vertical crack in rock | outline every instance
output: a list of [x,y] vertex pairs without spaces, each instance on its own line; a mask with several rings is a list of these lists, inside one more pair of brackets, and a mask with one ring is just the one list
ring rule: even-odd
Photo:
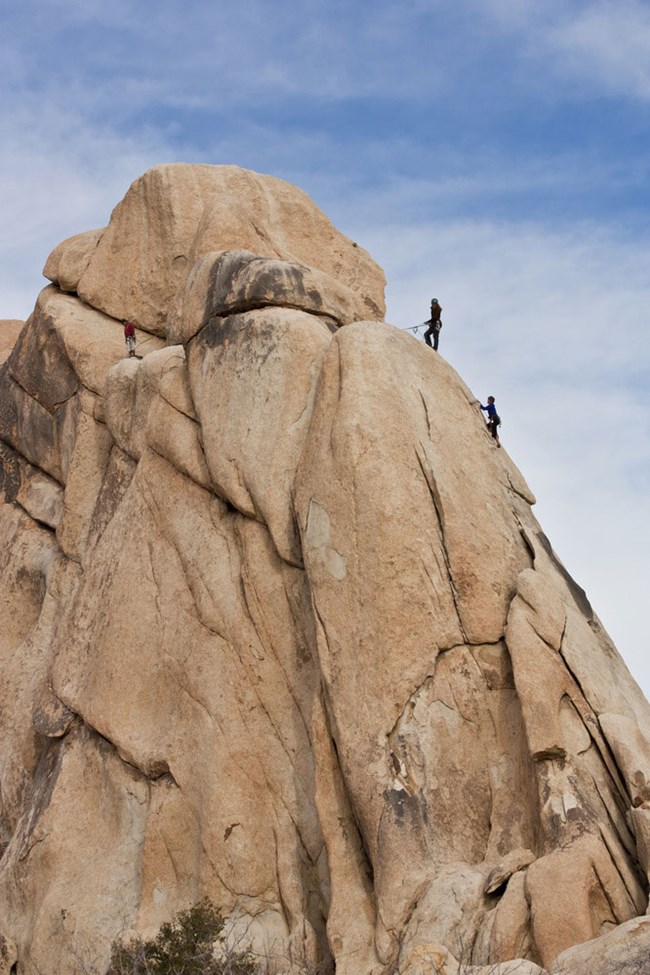
[[350,791],[340,759],[335,730],[333,726],[333,717],[327,703],[327,696],[325,687],[321,685],[321,700],[323,704],[322,712],[328,741],[331,745],[335,766],[335,773],[343,790],[343,798],[349,809],[352,819],[351,826],[354,830],[356,840],[363,857],[363,870],[367,880],[369,892],[373,890],[374,884],[374,869],[370,852],[354,803],[354,795]]
[[[587,731],[594,743],[613,784],[613,795],[621,797],[622,811],[631,805],[631,796],[619,769],[614,755],[598,724],[597,714],[588,698],[586,690],[569,663],[563,650],[563,646],[566,630],[565,626],[558,651],[570,678],[580,696],[574,702]],[[584,707],[579,706],[580,702],[584,702]]]
[[[607,883],[599,875],[597,866],[593,864],[593,872],[601,891],[607,902],[611,915],[612,922],[619,923],[621,919],[617,916],[616,908],[608,892]],[[616,869],[616,864],[614,860],[612,861]]]
[[462,620],[459,602],[459,596],[456,589],[445,537],[444,522],[444,513],[441,500],[438,493],[432,473],[425,466],[419,453],[416,448],[415,454],[421,471],[429,490],[437,520],[441,542],[441,547],[448,575],[450,589],[455,607],[459,628],[465,642],[468,642]]
[[[34,774],[29,801],[26,805],[26,811],[23,815],[22,820],[17,825],[9,845],[18,844],[17,859],[22,862],[29,854],[34,845],[32,838],[38,821],[48,807],[52,798],[61,766],[63,754],[63,744],[62,739],[48,739],[44,746]],[[34,840],[40,842],[46,836]]]
[[[311,597],[311,605],[324,640],[328,649],[328,656],[331,656],[331,648],[329,644],[325,622],[318,607],[315,597],[312,592]],[[324,692],[327,697],[327,686],[324,687]]]
[[[633,871],[629,869],[623,871],[621,864],[621,858],[617,856],[612,846],[611,841],[601,824],[598,824],[599,831],[614,868],[619,876],[622,884],[629,900],[630,913],[632,916],[642,909],[635,894],[641,889],[647,902],[648,884],[647,877],[639,870],[633,876]],[[627,916],[619,917],[615,914],[613,915],[618,924],[627,919]],[[623,861],[627,867],[628,865],[624,857]]]
[[281,911],[287,930],[292,930],[293,913],[290,909],[284,896],[283,887],[281,880],[282,872],[280,858],[279,846],[276,832],[273,830],[275,841],[276,874],[278,878],[278,894],[279,904]]
[[524,542],[528,552],[529,552],[531,562],[530,567],[534,568],[536,553],[535,547],[530,537],[529,531],[522,523],[519,517],[515,515],[517,523],[519,527],[521,537]]
[[[293,703],[296,713],[300,716],[307,740],[310,740],[310,730],[298,699],[296,695],[290,678],[280,657],[275,651],[272,638],[264,629],[263,608],[263,601],[258,594],[253,577],[248,568],[241,543],[241,538],[238,532],[238,537],[240,545],[240,554],[242,593],[245,603],[246,609],[261,646],[271,651],[276,665],[282,673],[285,685]],[[248,595],[249,588],[255,598],[256,606],[254,611]]]
[[[338,429],[338,418],[341,405],[343,386],[343,363],[339,345],[335,343],[330,348],[329,354],[332,355],[331,349],[335,349],[336,361],[336,402],[329,426],[329,439],[330,453],[334,457],[337,452],[334,443],[334,438]],[[323,373],[321,370],[321,383],[323,380]]]
[[603,792],[597,778],[592,776],[593,785],[599,797],[608,820],[614,833],[619,836],[630,858],[636,857],[636,842],[634,834],[626,820],[625,815],[628,810],[628,806],[623,802],[621,797],[617,790],[613,790],[610,794],[619,815],[619,821],[615,820],[606,797]]
[[427,431],[430,438],[432,431],[429,410],[427,402],[421,389],[418,388],[418,392],[422,403],[423,409],[427,427]]

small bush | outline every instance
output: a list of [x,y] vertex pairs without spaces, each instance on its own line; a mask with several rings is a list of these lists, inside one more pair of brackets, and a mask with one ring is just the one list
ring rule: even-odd
[[[225,945],[223,932],[224,922],[219,912],[208,900],[204,899],[189,909],[178,913],[171,921],[162,925],[156,937],[150,940],[136,939],[126,943],[116,942],[112,945],[111,964],[106,975],[255,975],[257,969],[250,952],[232,950]],[[218,957],[214,956],[215,943],[218,947]]]

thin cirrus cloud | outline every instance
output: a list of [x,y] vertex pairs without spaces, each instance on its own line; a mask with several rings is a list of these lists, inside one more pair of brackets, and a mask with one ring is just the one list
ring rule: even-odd
[[[49,66],[50,81],[67,87],[72,79],[81,77],[92,87],[97,86],[100,104],[128,97],[130,111],[150,102],[211,105],[216,95],[238,103],[254,95],[266,101],[295,95],[337,98],[353,94],[363,96],[386,86],[386,66],[367,57],[369,45],[378,41],[365,39],[369,22],[375,25],[385,17],[389,6],[379,2],[374,17],[369,11],[340,4],[310,3],[305,6],[289,0],[271,5],[257,0],[235,4],[192,4],[181,6],[169,0],[157,4],[156,17],[143,16],[144,4],[130,3],[80,5],[65,0],[56,4],[56,14],[48,34],[39,38],[20,29],[38,14],[39,4],[28,4],[13,13],[14,32],[5,36],[4,47],[22,52],[23,63],[34,68],[36,78]],[[345,30],[337,30],[334,15],[338,11]],[[106,77],[111,77],[111,90],[102,88]]]
[[[588,3],[565,0],[546,0],[545,4],[523,0],[469,0],[460,4],[409,1],[396,6],[383,0],[368,6],[341,3],[251,0],[237,4],[179,4],[165,0],[157,5],[157,18],[147,17],[144,3],[123,0],[107,5],[59,0],[53,4],[47,31],[37,31],[44,5],[33,0],[15,7],[6,16],[1,73],[6,83],[18,79],[36,91],[41,77],[63,90],[81,77],[84,82],[77,96],[94,89],[99,105],[118,104],[124,98],[127,113],[152,103],[209,107],[218,95],[238,103],[255,96],[265,102],[286,98],[330,100],[383,98],[421,103],[441,94],[454,99],[480,78],[487,93],[499,85],[496,79],[508,59],[525,64],[517,74],[518,84],[535,83],[534,71],[527,78],[526,69],[532,61],[542,70],[547,96],[569,97],[561,82],[569,78],[598,86],[604,91],[646,98],[650,95],[650,10],[634,0]],[[514,39],[515,51],[506,47]]]
[[[528,65],[534,63],[543,70],[546,82],[553,78],[562,82],[572,81],[582,93],[650,99],[650,10],[647,4],[636,0],[548,0],[543,4],[530,0],[486,0],[479,5],[481,13],[493,18],[499,28],[518,37],[520,42],[519,56]],[[563,90],[564,97],[572,98],[576,92]]]
[[556,48],[564,71],[589,81],[596,81],[611,94],[628,94],[644,100],[650,99],[650,10],[646,4],[619,2],[600,3],[584,11],[561,29],[549,32],[548,42]]
[[65,87],[82,77],[85,89],[95,92],[99,104],[130,112],[149,104],[213,107],[216,100],[229,100],[233,107],[256,97],[263,105],[289,98],[321,102],[379,98],[405,103],[424,103],[440,93],[451,94],[461,79],[489,66],[489,44],[470,9],[445,2],[407,0],[398,7],[384,0],[368,5],[316,0],[306,3],[295,0],[250,0],[237,4],[187,4],[181,7],[173,0],[158,2],[155,19],[147,15],[145,4],[136,2],[81,6],[70,0],[56,2],[47,33],[35,30],[43,7],[32,0],[11,11],[3,48],[8,53],[19,51],[23,68],[37,89],[41,78]]

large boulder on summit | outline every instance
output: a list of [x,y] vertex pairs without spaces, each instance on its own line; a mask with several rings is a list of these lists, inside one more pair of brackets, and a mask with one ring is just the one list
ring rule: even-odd
[[[207,896],[223,911],[232,942],[251,945],[276,975],[318,972],[345,975],[612,975],[637,975],[650,950],[647,919],[650,860],[650,709],[581,590],[561,564],[532,513],[535,498],[504,448],[496,450],[471,391],[444,358],[381,320],[383,275],[368,255],[337,232],[305,195],[280,181],[228,167],[163,166],[137,180],[104,231],[78,235],[54,250],[46,269],[55,283],[41,292],[29,322],[0,327],[7,356],[0,372],[0,966],[23,973],[106,971],[113,939],[152,935],[177,911]],[[137,357],[125,358],[121,317],[137,320]]]
[[187,342],[205,325],[214,319],[234,313],[272,307],[294,308],[317,316],[326,324],[336,327],[366,318],[367,303],[362,296],[336,278],[308,266],[275,259],[263,258],[246,251],[226,251],[205,254],[194,266],[178,301],[174,305],[167,324],[167,341],[182,343]]
[[60,289],[65,292],[76,292],[82,275],[86,270],[104,232],[103,228],[75,235],[60,243],[48,257],[43,272],[44,276],[57,284]]
[[230,166],[177,164],[158,165],[136,180],[113,212],[107,230],[72,237],[52,253],[44,273],[64,290],[75,290],[87,304],[118,319],[129,318],[145,329],[164,336],[174,299],[183,289],[187,277],[199,258],[210,252],[243,249],[260,256],[295,262],[328,274],[359,293],[366,317],[382,318],[385,310],[383,295],[385,280],[382,272],[365,250],[339,232],[303,191],[279,179]]

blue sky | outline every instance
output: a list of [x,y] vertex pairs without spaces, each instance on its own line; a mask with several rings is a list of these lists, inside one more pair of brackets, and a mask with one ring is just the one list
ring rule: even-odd
[[49,251],[68,235],[103,225],[133,179],[154,163],[173,161],[233,163],[288,179],[307,191],[341,229],[371,251],[387,273],[388,320],[403,328],[425,318],[433,294],[444,307],[441,349],[481,399],[494,392],[503,419],[502,438],[539,498],[538,517],[568,569],[584,587],[645,692],[650,695],[650,650],[645,611],[650,563],[650,225],[650,3],[633,0],[379,0],[364,3],[335,0],[229,0],[144,3],[131,0],[31,0],[5,7],[0,23],[0,316],[26,318],[43,283],[40,272]]

